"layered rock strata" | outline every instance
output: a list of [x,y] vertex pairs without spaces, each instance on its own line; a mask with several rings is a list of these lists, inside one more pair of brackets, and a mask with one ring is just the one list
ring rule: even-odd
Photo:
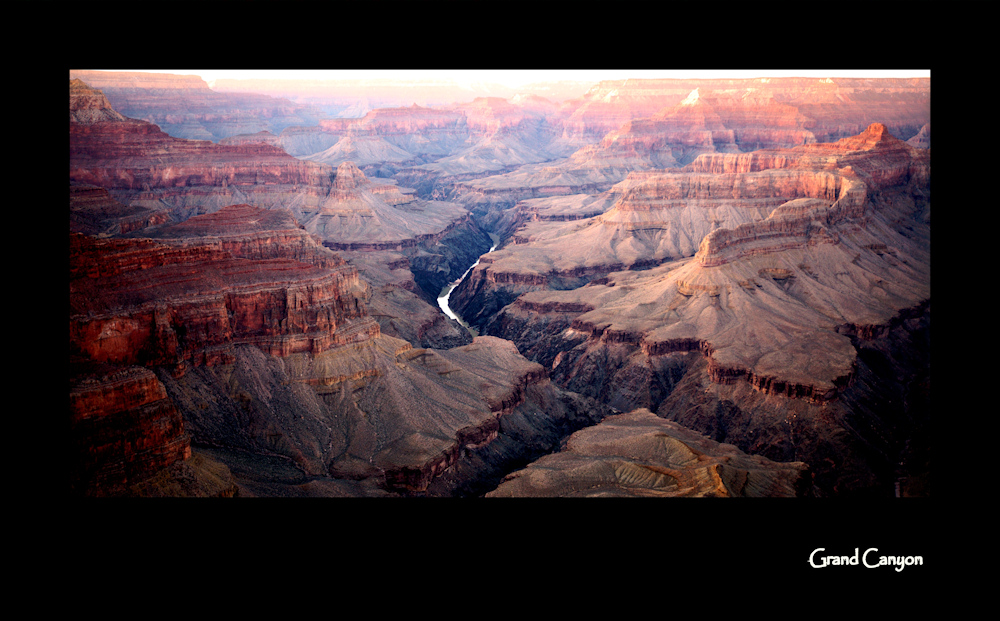
[[764,79],[751,80],[627,80],[623,82],[602,82],[581,100],[563,103],[563,135],[592,136],[588,143],[565,159],[544,164],[525,165],[513,172],[457,183],[447,197],[461,202],[477,213],[490,214],[524,199],[562,194],[602,192],[624,178],[631,171],[681,167],[701,153],[732,153],[832,141],[858,133],[873,122],[881,122],[897,135],[907,140],[929,121],[929,80],[888,80],[881,82],[846,80]]
[[70,231],[87,235],[104,237],[126,235],[150,227],[170,222],[169,214],[163,211],[143,206],[126,206],[112,198],[106,189],[97,186],[70,182],[70,204],[69,211]]
[[471,145],[432,162],[414,167],[418,171],[425,171],[437,175],[439,184],[449,183],[453,179],[479,176],[504,172],[525,164],[548,161],[567,156],[575,150],[575,146],[560,139],[559,117],[555,104],[539,96],[514,98],[507,100],[499,98],[478,98],[467,104],[456,105],[452,109],[465,115]]
[[450,154],[461,147],[469,136],[465,116],[459,112],[414,106],[403,108],[387,108],[372,110],[360,119],[326,119],[319,122],[318,126],[310,128],[293,128],[281,133],[281,142],[288,152],[303,158],[336,166],[345,161],[352,161],[361,166],[389,162],[407,162],[420,163],[420,158],[435,158]]
[[128,118],[115,111],[103,94],[79,80],[70,83],[70,181],[107,188],[113,198],[126,205],[169,210],[173,219],[181,219],[229,204],[245,202],[267,207],[291,207],[299,205],[317,205],[328,195],[333,183],[332,169],[292,157],[276,146],[262,142],[222,145],[206,141],[173,138],[149,122]]
[[577,432],[568,438],[562,451],[535,460],[526,468],[508,475],[496,490],[488,493],[487,497],[627,497],[653,498],[686,497],[790,497],[808,495],[812,488],[807,466],[801,462],[779,463],[758,456],[748,455],[731,445],[717,443],[670,421],[658,417],[648,410],[641,409],[609,417],[594,426]]
[[920,192],[929,184],[929,156],[892,137],[884,126],[876,124],[860,136],[829,145],[807,145],[792,149],[759,151],[749,154],[703,155],[682,170],[632,173],[608,195],[619,197],[610,209],[593,218],[561,223],[528,223],[514,235],[519,243],[492,254],[455,293],[455,307],[474,324],[481,324],[473,307],[483,307],[483,297],[502,297],[508,303],[528,287],[568,288],[581,278],[594,279],[620,269],[642,269],[699,252],[699,261],[706,266],[718,265],[739,253],[757,254],[824,241],[835,243],[834,223],[850,218],[862,218],[868,195],[901,184],[910,184]]
[[415,106],[371,110],[363,118],[327,120],[312,128],[290,128],[281,135],[282,143],[289,152],[304,159],[336,165],[350,160],[371,175],[394,176],[406,185],[416,188],[422,197],[446,196],[448,187],[456,180],[471,179],[513,170],[527,163],[543,162],[567,155],[575,149],[576,144],[561,140],[556,105],[538,97],[522,97],[508,100],[491,96],[437,110]]
[[816,142],[830,142],[859,132],[873,122],[882,121],[896,134],[908,140],[929,119],[930,79],[796,78],[778,78],[761,77],[749,79],[631,79],[600,82],[580,99],[563,102],[562,107],[569,117],[563,124],[566,131],[602,136],[634,119],[651,117],[665,109],[677,106],[697,89],[701,96],[720,101],[719,112],[725,119],[729,108],[747,109],[747,104],[781,106],[786,112],[778,116],[771,114],[766,124],[753,123],[759,127],[775,127],[774,118],[806,118],[809,122],[796,124],[809,129]]
[[457,323],[438,312],[437,298],[442,288],[460,277],[469,265],[490,248],[490,240],[464,208],[447,202],[418,199],[393,185],[370,180],[352,161],[338,165],[335,186],[318,211],[301,213],[302,226],[327,247],[347,256],[372,286],[369,301],[382,326],[391,334],[400,336],[419,346],[464,343],[466,339]]
[[[535,290],[513,294],[500,314],[484,326],[485,332],[514,340],[526,355],[553,369],[553,378],[567,388],[593,396],[623,410],[633,407],[660,408],[695,364],[717,397],[734,391],[733,404],[750,392],[761,395],[770,413],[785,407],[808,420],[820,416],[822,405],[842,401],[866,367],[850,334],[876,334],[902,311],[920,306],[930,299],[929,202],[929,155],[890,136],[884,126],[874,125],[859,136],[828,144],[755,154],[702,156],[688,168],[696,177],[711,169],[724,185],[741,178],[740,188],[752,197],[764,174],[786,181],[804,195],[773,208],[767,217],[731,228],[719,228],[704,236],[696,255],[641,271],[612,272],[581,287],[552,292],[551,276],[533,283]],[[837,436],[836,425],[823,424],[825,435],[777,440],[763,419],[754,423],[758,432],[771,435],[781,459],[789,459],[794,445],[814,459]],[[766,444],[743,437],[743,450],[762,450]],[[539,242],[508,247],[512,255]],[[495,263],[483,266],[484,275],[497,268]],[[659,410],[661,415],[673,417],[676,410]],[[598,218],[611,216],[618,206]]]
[[[104,186],[124,207],[101,206],[95,216],[80,206],[70,209],[81,232],[126,236],[160,237],[165,224],[244,202],[293,215],[307,231],[335,250],[353,250],[403,252],[412,268],[420,297],[432,311],[441,286],[459,276],[491,243],[472,221],[464,208],[444,202],[420,200],[392,183],[370,181],[353,162],[342,162],[335,171],[326,166],[291,158],[269,140],[230,140],[221,145],[171,138],[150,124],[130,119],[116,113],[101,93],[76,80],[71,86],[71,179]],[[368,124],[401,136],[411,130],[412,112],[376,114]],[[422,326],[403,326],[401,333],[425,332]],[[259,215],[252,220],[259,228],[267,228]],[[172,237],[186,235],[182,226]],[[440,116],[426,110],[432,121]],[[444,325],[443,332],[455,331]]]
[[[80,454],[76,486],[93,485],[100,493],[119,494],[126,485],[155,496],[177,487],[163,471],[182,467],[192,471],[190,446],[206,447],[235,470],[240,495],[299,494],[350,488],[355,495],[380,495],[418,492],[459,459],[466,447],[486,446],[500,435],[499,419],[543,395],[558,401],[560,392],[549,384],[543,368],[524,359],[510,342],[486,336],[445,351],[415,348],[408,342],[381,333],[377,321],[367,314],[364,287],[356,270],[299,227],[287,212],[237,205],[150,230],[156,238],[98,239],[70,234],[70,344],[74,369],[107,368],[101,379],[91,381],[83,370],[74,374],[72,428]],[[247,475],[245,463],[259,464]]]
[[352,161],[338,165],[333,188],[316,210],[293,209],[305,229],[316,235],[328,246],[336,250],[387,250],[420,245],[436,236],[440,237],[452,228],[468,220],[468,212],[460,206],[438,201],[425,201],[403,193],[396,185],[372,182]]
[[263,131],[277,134],[286,127],[315,124],[323,114],[313,107],[262,94],[216,92],[199,76],[153,73],[70,70],[70,80],[78,79],[103,92],[117,110],[127,117],[143,120],[157,125],[171,136],[187,139],[219,141],[229,137]]
[[[324,257],[304,232],[294,227],[282,234],[276,232],[170,238],[166,232],[161,240],[98,240],[71,233],[70,244],[70,341],[88,358],[105,363],[162,365],[211,364],[230,359],[225,348],[235,342],[252,343],[278,356],[303,351],[319,352],[366,335],[377,334],[377,324],[365,318],[357,272],[331,253]],[[199,227],[204,231],[234,215],[240,222],[255,214],[265,221],[269,212],[242,206],[223,211],[221,216],[201,216],[185,223],[173,234],[192,233]],[[307,257],[285,238],[313,246]],[[309,264],[298,260],[318,257]]]
[[[160,378],[184,415],[194,437],[220,451],[247,455],[250,460],[283,460],[292,470],[270,479],[266,468],[239,482],[253,493],[272,495],[312,495],[310,489],[351,483],[353,495],[420,494],[438,477],[452,471],[468,450],[485,450],[503,434],[503,420],[526,410],[539,412],[566,400],[561,391],[549,382],[542,367],[523,358],[511,343],[491,337],[477,337],[471,344],[446,350],[417,349],[398,339],[384,335],[314,355],[293,355],[279,360],[249,346],[236,347],[234,364],[197,368],[179,378],[161,370]],[[573,415],[592,420],[593,414],[580,412]],[[464,485],[476,483],[460,473]],[[578,399],[584,409],[590,401]]]
[[115,496],[125,494],[129,486],[191,456],[190,438],[185,431],[181,415],[170,400],[163,386],[152,372],[140,367],[129,366],[120,369],[106,368],[77,376],[70,386],[70,445],[73,450],[70,457],[70,490],[73,495]]

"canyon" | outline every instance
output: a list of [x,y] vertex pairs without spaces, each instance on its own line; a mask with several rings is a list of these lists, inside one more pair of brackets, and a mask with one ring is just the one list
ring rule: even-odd
[[[594,83],[584,94],[549,100],[541,91],[372,106],[386,93],[330,84],[209,85],[195,75],[70,71],[70,216],[69,249],[71,494],[78,496],[362,497],[859,497],[928,496],[930,472],[930,80],[921,78],[634,79]],[[439,296],[450,290],[446,303],[473,331],[441,311]]]

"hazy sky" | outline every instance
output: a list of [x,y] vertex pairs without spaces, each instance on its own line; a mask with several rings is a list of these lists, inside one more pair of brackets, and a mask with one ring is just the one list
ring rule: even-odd
[[515,87],[534,82],[558,80],[577,80],[590,82],[631,78],[730,78],[788,77],[930,77],[930,70],[767,70],[599,70],[499,70],[495,69],[483,70],[201,70],[194,69],[178,70],[133,70],[118,71],[145,71],[200,76],[207,82],[222,78],[244,79],[253,78],[282,79],[364,79],[375,78],[398,79],[444,79],[463,82],[493,82]]

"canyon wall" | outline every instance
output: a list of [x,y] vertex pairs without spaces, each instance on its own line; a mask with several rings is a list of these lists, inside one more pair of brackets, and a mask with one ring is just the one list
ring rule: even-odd
[[70,80],[78,79],[103,92],[116,110],[125,116],[154,124],[173,137],[217,142],[231,136],[266,131],[277,135],[287,126],[313,125],[322,118],[323,113],[316,108],[263,94],[249,93],[226,93],[211,89],[207,83],[198,76],[155,73],[70,70]]
[[[884,443],[868,465],[846,445],[873,439],[838,440],[836,425],[822,422],[823,432],[795,437],[774,426],[778,411],[817,424],[824,406],[851,415],[845,399],[855,404],[877,399],[857,378],[872,373],[847,334],[881,334],[897,315],[929,301],[929,153],[900,141],[877,123],[859,135],[830,143],[746,154],[702,155],[680,171],[635,173],[613,207],[587,224],[586,220],[555,224],[528,223],[521,234],[534,238],[495,253],[471,273],[467,292],[480,304],[497,303],[479,320],[482,331],[513,340],[526,355],[552,369],[553,381],[625,411],[644,406],[681,423],[677,387],[695,382],[722,404],[731,398],[733,416],[751,394],[762,395],[755,419],[745,424],[761,436],[740,435],[740,449],[782,460],[807,458],[825,494],[886,488],[885,462],[898,447]],[[650,217],[683,213],[684,207],[717,211],[728,200],[751,211],[758,199],[772,200],[747,223],[707,231],[694,255],[635,270],[614,264],[573,286],[554,269],[540,270],[537,265],[559,266],[587,236],[585,232],[617,224],[631,235],[665,234],[671,222]],[[718,426],[708,426],[703,418],[692,428],[727,439],[729,416],[722,405]],[[814,463],[824,451],[835,451],[846,470],[842,481],[826,465]],[[600,256],[601,243],[590,243],[584,257]],[[587,265],[580,265],[575,273],[586,274]],[[845,332],[843,326],[869,326]]]
[[[100,495],[199,495],[354,496],[557,495],[884,495],[889,482],[924,468],[906,443],[928,426],[929,360],[929,80],[630,81],[600,84],[577,101],[483,98],[442,108],[374,109],[357,119],[294,119],[304,109],[266,98],[220,98],[197,79],[145,75],[113,77],[103,93],[79,78],[70,84],[70,348],[74,494]],[[435,295],[479,258],[479,264],[451,297],[452,306],[485,335],[474,338],[436,310]],[[560,447],[568,433],[593,425],[550,458],[506,478],[506,474]],[[503,232],[509,243],[487,256],[488,230]]]

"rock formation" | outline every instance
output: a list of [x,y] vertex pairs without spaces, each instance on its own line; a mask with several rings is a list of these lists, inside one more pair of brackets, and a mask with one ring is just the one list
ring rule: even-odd
[[98,239],[70,233],[70,288],[71,434],[79,451],[76,492],[119,495],[140,482],[191,457],[190,442],[180,415],[159,380],[146,368],[160,368],[181,376],[193,366],[232,363],[236,344],[250,343],[275,355],[322,351],[378,332],[378,325],[363,316],[358,296],[362,289],[356,272],[337,256],[317,245],[285,212],[265,211],[242,204],[159,230],[160,239]]
[[[215,94],[201,80],[143,75],[104,76],[108,96],[77,78],[70,85],[70,416],[73,494],[165,496],[708,496],[875,495],[921,493],[928,481],[930,273],[929,80],[640,80],[598,84],[583,98],[558,104],[538,97],[486,98],[444,106],[369,107],[362,118],[293,119],[305,109],[275,99]],[[480,330],[476,338],[438,310],[435,297],[479,260],[451,296],[451,306]]]
[[[454,304],[461,312],[463,299],[508,306],[483,326],[486,332],[512,339],[526,355],[553,369],[553,377],[564,386],[598,398],[618,408],[649,407],[668,419],[680,415],[666,404],[674,387],[697,360],[709,386],[746,386],[760,394],[805,403],[798,415],[809,418],[850,389],[859,371],[858,344],[848,335],[871,330],[844,326],[886,326],[901,314],[923,308],[929,299],[929,154],[892,137],[883,125],[874,124],[860,135],[835,142],[745,154],[703,155],[680,173],[673,173],[654,203],[668,204],[664,188],[702,187],[697,200],[711,199],[713,186],[721,184],[720,196],[750,198],[779,196],[788,201],[733,228],[716,228],[703,237],[695,255],[686,261],[678,254],[656,267],[638,271],[591,271],[583,260],[560,271],[532,271],[531,257],[552,257],[550,266],[575,256],[572,247],[534,241],[509,247],[475,269],[466,289],[460,286]],[[649,194],[625,195],[590,227],[598,229],[619,211],[649,214]],[[785,438],[768,446],[800,444],[799,451],[816,451],[834,432],[822,439]],[[727,394],[745,388],[712,389],[721,399],[748,400]],[[570,221],[577,229],[565,238],[580,243],[587,228]],[[745,437],[741,449],[759,453],[762,445]],[[571,285],[568,275],[589,279],[589,286]],[[581,257],[600,256],[601,246],[594,244]],[[773,457],[784,460],[796,454],[786,449]],[[824,478],[830,472],[810,461],[810,465]],[[503,265],[526,265],[515,272],[501,269]],[[772,434],[761,420],[757,432]],[[670,229],[662,224],[640,228]],[[874,485],[870,479],[857,486]]]
[[126,206],[113,199],[105,188],[86,184],[70,182],[70,231],[95,236],[126,235],[139,230],[169,222],[170,218],[169,214],[161,210],[140,205]]
[[800,462],[780,463],[743,453],[731,445],[714,442],[677,424],[658,417],[648,410],[641,409],[629,413],[608,417],[598,424],[575,433],[568,439],[563,450],[536,460],[525,469],[510,474],[488,497],[632,497],[655,498],[682,497],[789,497],[807,495],[810,485],[806,465]]
[[286,258],[248,259],[235,255],[222,240],[98,240],[72,234],[70,242],[70,338],[82,354],[95,361],[124,365],[161,365],[212,364],[232,359],[225,347],[235,342],[252,343],[275,356],[299,352],[319,352],[353,340],[357,334],[378,333],[373,321],[358,321],[363,315],[359,299],[357,271],[347,267],[317,266]]
[[313,107],[262,94],[240,93],[224,93],[211,89],[207,83],[198,76],[154,73],[70,70],[70,80],[78,79],[103,92],[116,110],[126,117],[143,120],[156,125],[169,135],[178,138],[218,142],[228,137],[265,131],[278,135],[285,127],[315,124],[322,116],[322,112]]
[[[314,493],[288,481],[288,477],[326,493],[350,488],[352,496],[424,491],[433,478],[461,458],[465,446],[482,446],[500,436],[499,419],[543,398],[565,402],[539,365],[525,360],[509,342],[487,336],[449,350],[416,349],[408,342],[384,335],[366,309],[366,287],[356,270],[300,228],[288,212],[238,205],[146,231],[156,237],[104,239],[70,234],[70,316],[72,428],[78,452],[75,487],[94,494],[155,494],[178,485],[162,481],[164,469],[191,467],[192,442],[211,451],[212,460],[232,465],[240,495]],[[271,478],[238,470],[248,461],[287,471]]]
[[110,368],[79,374],[70,387],[70,445],[73,450],[70,457],[70,490],[72,494],[123,495],[128,486],[191,456],[190,437],[185,433],[181,416],[167,396],[165,389],[152,372],[140,367],[128,366],[120,369]]
[[[792,78],[761,77],[752,79],[677,79],[604,81],[596,85],[580,99],[564,102],[561,107],[570,114],[565,124],[567,130],[603,136],[634,119],[650,117],[689,98],[694,91],[733,103],[740,102],[781,106],[785,111],[778,118],[793,118],[788,114],[809,119],[808,126],[816,142],[830,142],[858,133],[873,122],[883,122],[893,134],[908,140],[929,119],[930,79]],[[774,128],[769,118],[765,126],[760,119],[753,122],[756,126]]]
[[896,136],[909,140],[929,119],[929,80],[889,80],[878,84],[855,80],[764,79],[760,80],[631,80],[599,83],[581,100],[563,103],[563,138],[589,136],[581,147],[564,160],[523,166],[514,171],[479,179],[459,180],[446,197],[461,202],[480,216],[510,207],[519,200],[562,194],[598,193],[625,179],[630,172],[683,166],[702,153],[732,153],[834,141],[857,133],[873,122],[881,122]]
[[455,179],[472,178],[509,171],[526,163],[543,162],[567,155],[575,147],[561,139],[555,104],[539,97],[521,97],[508,100],[489,97],[440,109],[432,109],[416,106],[372,110],[360,119],[323,120],[315,127],[289,128],[282,133],[281,140],[287,151],[308,160],[336,165],[349,160],[369,173],[392,174],[405,184],[418,187],[421,195],[430,196],[436,188],[446,187]]
[[331,168],[296,159],[275,146],[263,142],[223,145],[201,140],[185,140],[171,137],[149,122],[128,118],[117,113],[103,95],[78,79],[70,83],[70,181],[103,187],[116,200],[130,207],[149,207],[169,211],[172,219],[181,219],[229,204],[244,202],[266,207],[290,207],[301,204],[318,205],[332,187]]
[[415,105],[409,107],[376,109],[359,119],[325,119],[315,127],[291,128],[281,133],[280,139],[288,152],[307,159],[333,165],[351,160],[361,167],[384,162],[418,162],[421,157],[441,157],[461,148],[469,136],[465,116],[459,112],[426,108]]
[[439,201],[420,200],[409,194],[402,193],[397,186],[390,184],[374,183],[352,162],[343,162],[338,166],[331,191],[315,212],[302,208],[293,210],[307,230],[317,235],[329,246],[337,250],[398,248],[415,245],[433,236],[442,234],[448,229],[468,219],[468,212],[460,206]]

